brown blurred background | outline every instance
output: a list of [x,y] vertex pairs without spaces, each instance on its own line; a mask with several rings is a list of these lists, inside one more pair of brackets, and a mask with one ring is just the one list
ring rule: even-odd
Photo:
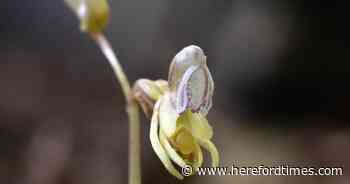
[[[242,166],[255,166],[259,165],[274,166],[285,164],[296,166],[343,166],[345,176],[309,177],[250,177],[246,176],[204,177],[191,177],[182,182],[178,181],[168,174],[154,153],[148,140],[149,122],[142,115],[142,145],[143,183],[226,183],[255,184],[268,183],[281,184],[298,183],[345,184],[350,182],[346,167],[350,164],[349,93],[348,85],[350,80],[349,48],[346,44],[348,17],[345,4],[334,1],[269,0],[265,1],[253,0],[191,1],[157,0],[139,1],[133,0],[111,0],[112,18],[106,33],[113,45],[129,77],[133,81],[139,78],[167,78],[168,66],[173,56],[182,48],[191,44],[199,45],[206,53],[216,86],[213,108],[208,117],[215,131],[214,138],[222,158],[221,166],[229,166],[233,163]],[[0,7],[0,184],[111,184],[127,182],[128,128],[121,91],[107,62],[93,42],[78,30],[77,20],[61,0],[36,0],[32,1],[2,0]]]

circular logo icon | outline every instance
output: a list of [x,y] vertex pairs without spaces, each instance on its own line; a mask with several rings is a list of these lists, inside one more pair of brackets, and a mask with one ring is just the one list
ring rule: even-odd
[[182,175],[184,176],[188,176],[192,175],[193,171],[193,170],[192,166],[188,165],[184,165],[186,166],[182,167]]

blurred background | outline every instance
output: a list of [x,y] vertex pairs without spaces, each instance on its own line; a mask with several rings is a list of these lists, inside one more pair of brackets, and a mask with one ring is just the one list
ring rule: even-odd
[[[182,182],[178,181],[165,170],[152,150],[148,137],[149,121],[142,114],[142,151],[143,183],[224,183],[257,184],[265,183],[286,184],[293,183],[324,184],[347,184],[350,180],[347,170],[350,162],[350,141],[349,116],[350,91],[348,87],[350,79],[349,48],[346,44],[347,6],[336,1],[269,0],[263,1],[251,0],[191,1],[157,0],[140,1],[134,0],[115,0],[109,2],[113,13],[106,33],[132,82],[139,78],[166,79],[170,62],[173,56],[184,47],[191,44],[199,45],[205,51],[216,86],[213,107],[208,117],[215,131],[213,140],[219,149],[223,166],[256,166],[260,165],[275,166],[286,164],[293,166],[335,166],[344,168],[344,176],[313,177],[309,176],[292,177],[260,176],[190,177]],[[107,62],[95,44],[78,30],[78,22],[73,14],[61,0],[36,0],[32,1],[2,0],[0,8],[0,184],[113,184],[127,182],[128,128],[121,91]],[[206,166],[210,163],[207,156]]]

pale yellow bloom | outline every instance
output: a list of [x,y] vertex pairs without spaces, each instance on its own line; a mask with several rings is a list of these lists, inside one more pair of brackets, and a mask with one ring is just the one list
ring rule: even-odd
[[196,46],[190,46],[185,48],[175,56],[170,67],[169,78],[169,83],[163,80],[152,81],[147,79],[142,79],[136,82],[134,89],[137,98],[145,112],[149,112],[151,107],[153,107],[153,112],[151,120],[150,138],[153,149],[168,171],[177,178],[183,179],[183,177],[173,164],[183,167],[190,165],[195,169],[201,166],[203,162],[202,147],[209,151],[212,159],[212,166],[216,167],[219,163],[219,155],[215,145],[210,141],[213,135],[213,131],[206,118],[206,115],[210,109],[214,86],[211,76],[206,64],[206,58],[202,50]]

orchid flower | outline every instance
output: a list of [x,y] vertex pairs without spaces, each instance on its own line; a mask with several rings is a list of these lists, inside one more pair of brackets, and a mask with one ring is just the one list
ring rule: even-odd
[[153,81],[148,79],[141,79],[136,82],[133,88],[134,96],[141,106],[147,116],[151,116],[150,141],[155,152],[167,170],[173,175],[179,179],[184,179],[173,163],[180,167],[185,167],[190,165],[194,170],[202,165],[203,161],[202,147],[210,152],[212,162],[212,166],[217,167],[219,163],[219,155],[215,145],[210,141],[213,135],[213,131],[206,118],[206,116],[211,107],[214,88],[214,83],[206,63],[206,57],[201,49],[197,46],[191,45],[180,51],[174,58],[170,66],[168,81],[162,80]]

